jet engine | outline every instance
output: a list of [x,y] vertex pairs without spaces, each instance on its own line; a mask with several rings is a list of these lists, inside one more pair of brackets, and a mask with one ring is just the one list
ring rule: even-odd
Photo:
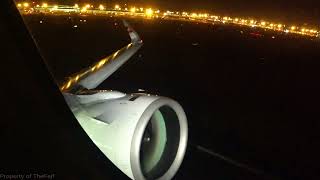
[[[184,111],[180,105],[174,100],[164,97],[145,94],[135,94],[127,95],[119,92],[103,91],[99,92],[81,95],[67,94],[64,95],[70,107],[78,107],[76,108],[71,108],[77,119],[85,131],[91,139],[97,146],[116,166],[128,176],[133,179],[139,180],[150,179],[159,179],[166,180],[170,179],[175,175],[181,164],[186,150],[188,131],[186,116]],[[100,99],[90,103],[87,99]],[[68,96],[76,96],[76,98],[68,98]],[[68,99],[73,99],[73,101],[68,101]],[[102,99],[107,96],[106,100]]]

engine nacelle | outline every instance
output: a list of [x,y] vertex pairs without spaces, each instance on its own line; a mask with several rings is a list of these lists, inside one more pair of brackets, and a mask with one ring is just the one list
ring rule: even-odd
[[111,99],[101,102],[87,104],[83,104],[79,101],[77,106],[81,104],[80,108],[71,108],[77,119],[83,128],[92,140],[103,153],[122,171],[128,176],[133,179],[160,179],[167,180],[172,178],[180,167],[186,150],[188,134],[188,129],[186,116],[181,106],[175,101],[165,97],[142,94],[133,94],[131,95],[125,95],[119,98]]

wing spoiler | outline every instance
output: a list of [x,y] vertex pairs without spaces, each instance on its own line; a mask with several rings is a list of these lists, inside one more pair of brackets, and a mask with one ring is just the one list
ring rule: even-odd
[[130,43],[124,47],[105,58],[97,62],[85,70],[76,74],[69,78],[68,82],[63,83],[60,89],[63,92],[68,92],[77,91],[80,89],[94,89],[110,76],[139,50],[143,44],[143,43],[137,32],[123,19],[124,26],[128,29],[127,30],[131,39],[131,43]]

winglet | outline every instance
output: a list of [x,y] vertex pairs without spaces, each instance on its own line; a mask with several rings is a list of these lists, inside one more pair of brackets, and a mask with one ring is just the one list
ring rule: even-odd
[[142,41],[140,37],[137,32],[133,29],[127,21],[123,20],[123,23],[125,27],[126,27],[128,32],[131,39],[131,43],[135,44],[138,43],[142,43]]

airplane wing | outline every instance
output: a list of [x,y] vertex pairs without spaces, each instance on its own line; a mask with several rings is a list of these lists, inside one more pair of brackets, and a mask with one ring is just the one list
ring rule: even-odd
[[64,82],[60,88],[61,92],[78,92],[84,89],[94,89],[112,74],[131,57],[140,49],[143,43],[137,32],[123,19],[123,25],[127,28],[131,41],[129,44],[117,51],[110,55],[95,63],[87,69],[76,74],[69,78],[67,82]]
[[160,96],[141,93],[137,94],[127,94],[115,91],[91,89],[95,88],[107,78],[132,56],[142,46],[142,42],[139,36],[128,23],[124,21],[124,25],[127,29],[131,39],[131,43],[107,57],[96,63],[88,69],[75,75],[60,88],[64,96],[67,103],[81,126],[93,142],[110,161],[129,177],[136,180],[153,179],[170,179],[175,175],[181,164],[186,150],[188,133],[187,119],[183,108],[175,101],[169,98]]

